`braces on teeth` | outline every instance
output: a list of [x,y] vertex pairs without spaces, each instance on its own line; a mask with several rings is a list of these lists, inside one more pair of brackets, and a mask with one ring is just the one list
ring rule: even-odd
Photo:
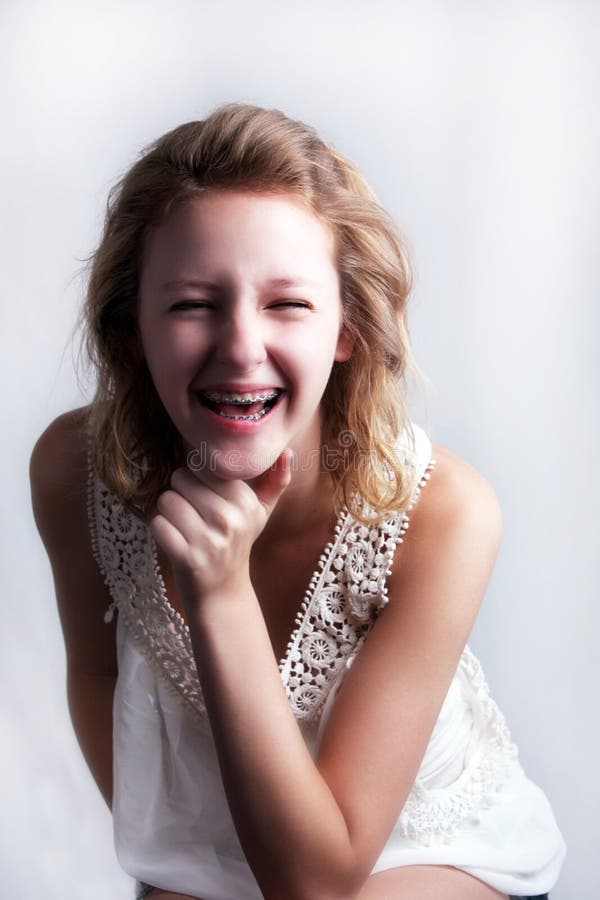
[[249,421],[253,420],[257,420],[261,418],[267,414],[268,410],[263,409],[257,413],[248,415],[228,415],[221,412],[218,413],[220,416],[228,419]]
[[[261,393],[253,394],[249,393],[228,395],[210,391],[206,391],[202,392],[207,399],[217,404],[238,405],[242,406],[260,402],[264,403],[277,398],[280,393],[280,389],[273,389]],[[258,420],[268,413],[271,409],[263,409],[258,412],[248,415],[234,415],[226,414],[220,411],[218,413],[221,417],[233,420],[253,421]]]
[[243,393],[245,394],[233,394],[227,395],[209,391],[203,392],[204,396],[210,400],[217,403],[238,404],[242,405],[257,402],[265,402],[275,398],[280,392],[276,389],[257,394]]

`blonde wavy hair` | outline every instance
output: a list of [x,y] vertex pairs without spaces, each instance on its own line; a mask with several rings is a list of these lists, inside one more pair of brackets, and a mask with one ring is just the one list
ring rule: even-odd
[[319,138],[313,129],[276,111],[243,104],[221,106],[204,120],[182,124],[149,146],[109,195],[103,238],[92,259],[84,315],[87,354],[97,371],[97,390],[88,414],[96,471],[106,485],[130,508],[147,515],[168,483],[173,469],[186,463],[184,445],[156,392],[140,346],[136,313],[142,254],[149,233],[181,203],[208,189],[284,190],[300,198],[334,233],[343,305],[343,327],[355,342],[350,360],[334,363],[322,401],[323,455],[336,487],[336,506],[346,505],[360,520],[367,521],[408,505],[414,486],[414,474],[406,458],[397,451],[398,435],[411,433],[407,416],[405,379],[412,367],[406,320],[406,303],[412,282],[407,253],[394,224],[354,165]]

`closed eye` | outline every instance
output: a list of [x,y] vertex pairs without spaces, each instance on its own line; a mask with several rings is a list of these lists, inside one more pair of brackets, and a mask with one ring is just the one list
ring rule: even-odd
[[298,300],[281,300],[270,304],[269,308],[285,308],[310,309],[312,305],[306,301]]
[[169,309],[174,312],[206,309],[211,308],[211,302],[200,300],[189,300],[187,301],[180,301],[171,305]]

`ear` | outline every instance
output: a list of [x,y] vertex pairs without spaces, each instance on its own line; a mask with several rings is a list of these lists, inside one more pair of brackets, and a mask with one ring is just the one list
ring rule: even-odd
[[345,362],[351,358],[354,347],[355,339],[343,326],[339,335],[334,358],[336,362]]

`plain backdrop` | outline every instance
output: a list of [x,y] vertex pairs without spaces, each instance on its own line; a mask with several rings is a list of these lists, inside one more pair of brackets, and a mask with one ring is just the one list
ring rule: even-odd
[[27,467],[33,441],[54,416],[89,399],[89,385],[76,380],[72,334],[84,289],[81,268],[97,241],[108,189],[152,138],[183,121],[201,117],[221,101],[240,100],[277,107],[310,123],[361,167],[409,240],[416,271],[411,323],[417,357],[432,386],[415,414],[436,439],[468,458],[494,484],[506,516],[503,548],[471,645],[482,659],[494,696],[505,712],[528,774],[547,791],[568,844],[568,858],[553,900],[592,900],[600,895],[597,855],[598,635],[598,385],[600,185],[599,75],[600,4],[578,0],[491,3],[484,0],[342,0],[335,2],[140,0],[73,2],[3,0],[0,4],[1,195],[2,477],[2,739],[1,894],[12,900],[117,900],[131,897],[131,884],[113,857],[110,819],[80,758],[68,717],[64,692],[64,654],[48,565],[30,513]]

